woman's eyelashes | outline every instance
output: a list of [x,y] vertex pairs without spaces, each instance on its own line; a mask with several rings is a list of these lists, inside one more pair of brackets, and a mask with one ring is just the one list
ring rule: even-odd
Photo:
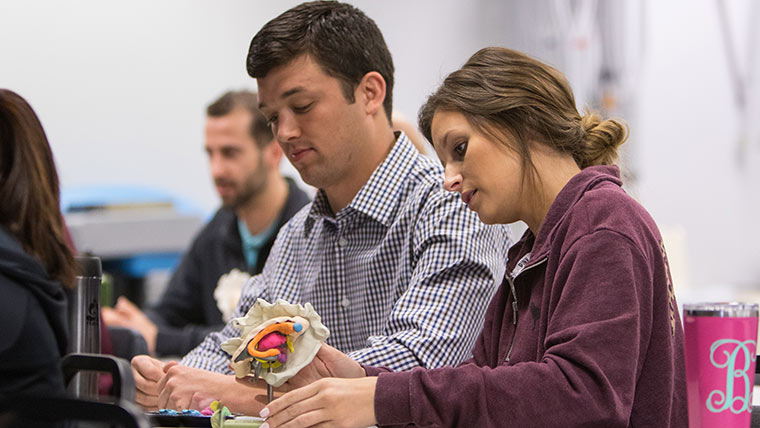
[[453,151],[456,157],[461,158],[459,159],[464,158],[467,148],[467,144],[468,144],[467,140],[464,141],[459,143],[454,146]]

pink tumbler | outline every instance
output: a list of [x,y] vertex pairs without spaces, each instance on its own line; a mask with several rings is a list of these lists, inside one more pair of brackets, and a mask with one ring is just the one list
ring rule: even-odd
[[701,303],[684,305],[684,331],[689,421],[690,428],[749,428],[751,423],[752,395],[756,362],[758,329],[758,305],[741,303]]

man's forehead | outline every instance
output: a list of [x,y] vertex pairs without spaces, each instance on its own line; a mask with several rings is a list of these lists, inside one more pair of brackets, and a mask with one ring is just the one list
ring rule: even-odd
[[328,79],[334,79],[323,71],[321,67],[316,63],[307,55],[303,55],[286,64],[271,70],[266,76],[256,79],[259,90],[259,107],[263,108],[279,99],[284,99],[296,95],[314,90],[316,86]]

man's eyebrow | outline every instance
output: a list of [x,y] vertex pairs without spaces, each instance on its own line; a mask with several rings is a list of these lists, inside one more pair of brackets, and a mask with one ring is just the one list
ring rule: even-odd
[[[296,94],[300,92],[306,91],[306,88],[302,86],[298,86],[284,92],[280,97],[282,99],[286,98],[292,95]],[[265,108],[266,108],[266,104],[260,101],[259,105],[259,109],[261,110]]]
[[286,98],[297,93],[301,92],[306,91],[306,88],[302,86],[297,86],[283,93],[280,98]]

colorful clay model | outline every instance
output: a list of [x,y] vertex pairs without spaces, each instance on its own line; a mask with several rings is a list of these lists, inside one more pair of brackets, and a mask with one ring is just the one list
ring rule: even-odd
[[232,356],[230,365],[238,378],[253,376],[256,380],[260,377],[273,387],[280,386],[311,361],[330,332],[321,322],[322,321],[309,302],[303,306],[289,303],[283,300],[271,304],[260,298],[244,318],[233,319],[233,325],[241,330],[241,336],[224,342],[221,347]]
[[288,352],[294,352],[293,342],[309,328],[309,322],[304,318],[297,316],[295,317],[280,317],[270,320],[262,325],[263,329],[250,331],[248,336],[254,335],[247,342],[246,346],[240,349],[233,361],[237,362],[249,360],[254,369],[254,378],[258,379],[262,368],[269,370],[281,367],[287,360]]

